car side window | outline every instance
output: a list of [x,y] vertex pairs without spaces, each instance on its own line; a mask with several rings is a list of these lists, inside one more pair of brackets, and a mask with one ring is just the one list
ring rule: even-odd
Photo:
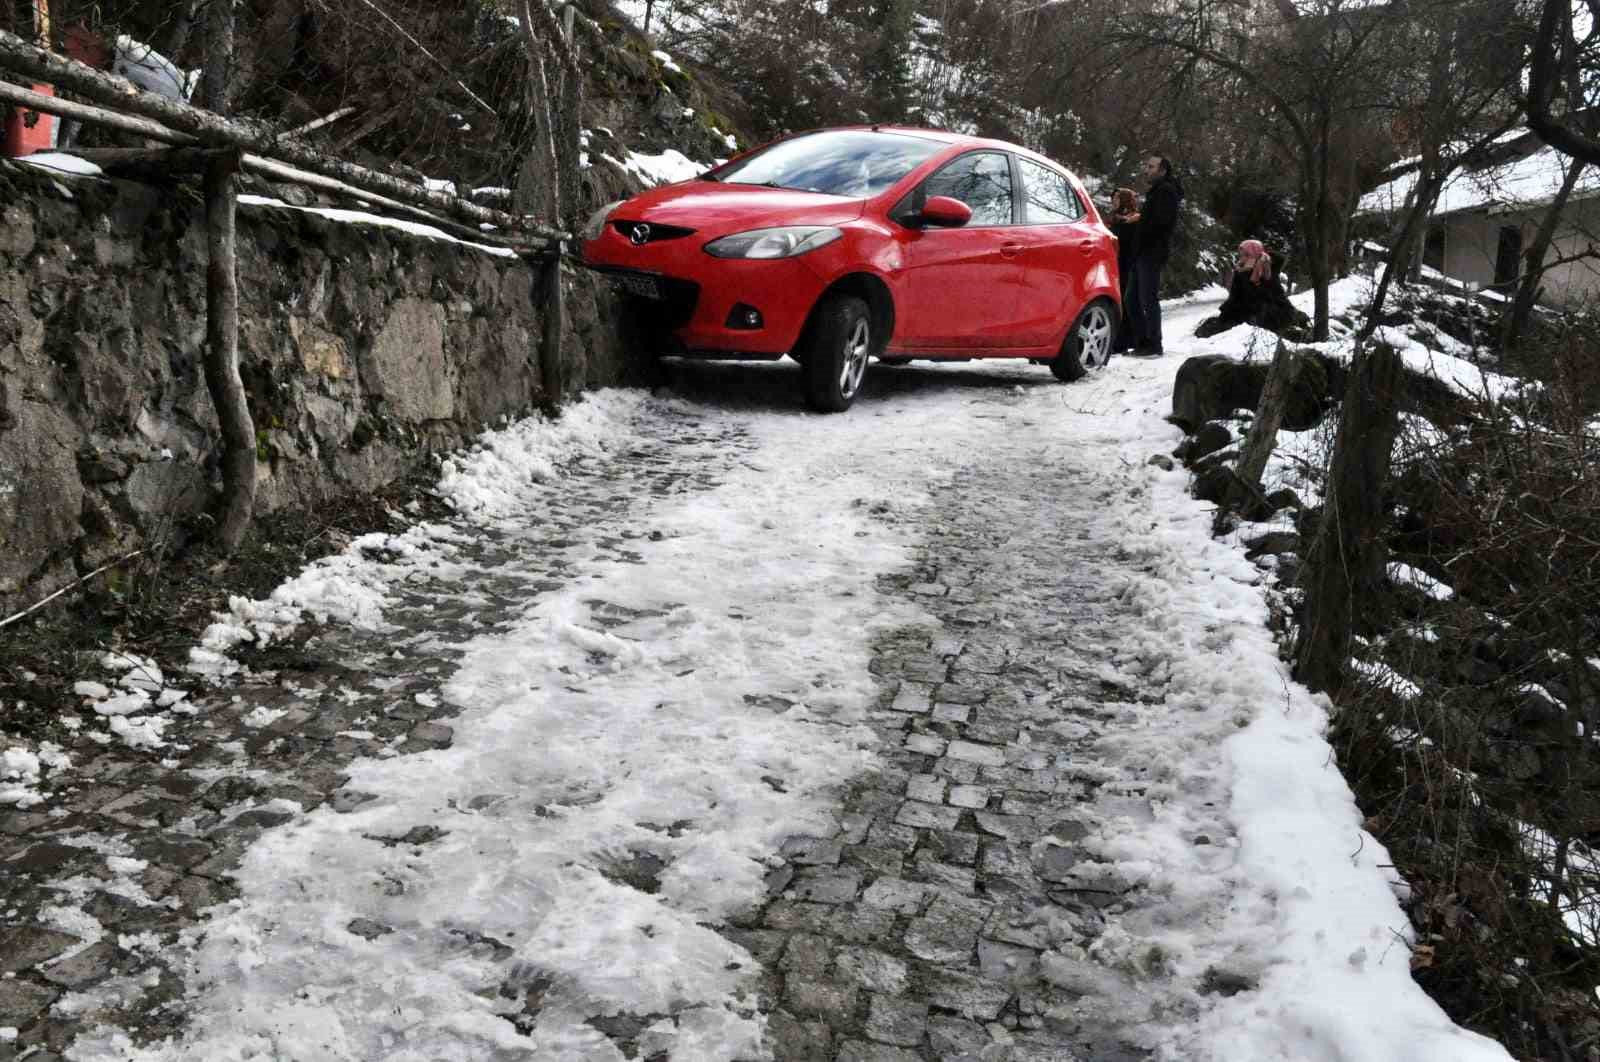
[[1012,181],[1008,156],[999,152],[974,152],[957,158],[926,180],[917,194],[920,203],[933,196],[946,196],[963,202],[972,210],[973,216],[968,227],[1008,225],[1013,224],[1013,204]]
[[1018,162],[1024,197],[1025,223],[1032,225],[1057,224],[1073,222],[1085,217],[1085,210],[1066,177],[1051,169],[1029,159],[1018,157]]

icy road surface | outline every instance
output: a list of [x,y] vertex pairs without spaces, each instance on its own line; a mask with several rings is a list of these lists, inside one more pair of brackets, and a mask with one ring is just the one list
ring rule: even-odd
[[[454,461],[440,484],[460,518],[362,542],[215,627],[194,666],[218,684],[189,715],[120,715],[175,775],[256,795],[215,815],[123,820],[67,842],[106,860],[41,917],[70,938],[115,941],[119,980],[54,996],[47,1021],[76,1023],[67,1058],[87,1060],[820,1060],[1503,1060],[1501,1048],[1455,1029],[1409,980],[1408,924],[1326,744],[1324,704],[1290,682],[1265,625],[1263,575],[1230,543],[1210,540],[1206,507],[1186,497],[1186,474],[1149,463],[1181,438],[1164,420],[1183,340],[1163,360],[1119,360],[1088,382],[1060,386],[1043,367],[996,363],[873,369],[864,398],[847,415],[819,418],[797,409],[793,366],[675,365],[673,398],[602,391],[556,422],[515,425]],[[216,850],[211,875],[234,874],[238,897],[190,914],[147,893],[150,834]],[[235,673],[230,653],[247,637],[279,638],[321,621],[301,651],[324,664],[290,680]],[[101,924],[94,899],[110,888],[142,900],[144,937]],[[1167,332],[1182,337],[1214,303],[1173,310]]]

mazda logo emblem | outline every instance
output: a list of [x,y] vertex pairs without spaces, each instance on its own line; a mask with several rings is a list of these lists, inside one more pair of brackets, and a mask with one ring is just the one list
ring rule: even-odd
[[651,230],[649,225],[641,223],[632,227],[629,236],[631,243],[635,245],[641,245],[649,241]]

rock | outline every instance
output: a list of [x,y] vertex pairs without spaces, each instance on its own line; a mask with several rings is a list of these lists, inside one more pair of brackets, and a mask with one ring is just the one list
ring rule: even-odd
[[21,925],[0,928],[0,972],[14,972],[26,969],[53,958],[79,942],[78,937],[34,926]]
[[1272,531],[1264,534],[1244,539],[1244,544],[1247,551],[1246,556],[1251,559],[1264,554],[1272,554],[1297,553],[1301,551],[1301,539],[1298,533],[1291,531]]
[[63,412],[44,403],[20,400],[8,387],[6,413],[12,428],[0,433],[0,540],[6,547],[0,554],[0,601],[18,593],[64,543],[75,539],[82,510],[83,489],[75,456],[78,430]]
[[411,743],[434,749],[448,749],[453,743],[453,728],[447,725],[433,722],[422,722],[413,728],[409,737]]
[[129,475],[130,467],[125,459],[115,454],[97,453],[80,453],[78,457],[78,471],[83,482],[89,486],[121,481]]
[[1225,423],[1218,421],[1209,421],[1200,427],[1190,440],[1183,457],[1186,464],[1193,465],[1208,456],[1227,448],[1234,440],[1234,435]]
[[1175,466],[1172,458],[1165,454],[1155,454],[1150,457],[1147,463],[1160,468],[1166,471],[1172,471]]
[[1282,487],[1267,493],[1266,500],[1273,510],[1278,511],[1289,509],[1300,511],[1303,507],[1303,502],[1297,493],[1292,488]]
[[59,996],[59,991],[20,980],[0,980],[0,1026],[27,1027]]
[[103,980],[113,973],[119,952],[117,947],[109,941],[101,941],[66,960],[42,967],[39,972],[47,981],[65,988],[76,990]]
[[1191,489],[1194,496],[1199,499],[1221,505],[1230,496],[1237,478],[1231,467],[1224,464],[1218,464],[1205,469],[1198,474]]
[[347,931],[369,941],[394,932],[392,928],[374,920],[363,917],[359,917],[350,921],[346,927]]
[[[1206,355],[1187,359],[1180,368],[1174,383],[1172,421],[1192,434],[1209,421],[1222,419],[1235,409],[1256,410],[1270,363],[1266,361],[1240,362],[1221,355]],[[1319,355],[1297,353],[1295,374],[1282,423],[1283,430],[1302,431],[1318,424],[1332,401],[1329,372]]]
[[444,352],[444,310],[437,305],[414,298],[405,298],[396,302],[362,363],[362,377],[370,392],[383,398],[390,414],[408,423],[449,419],[454,411],[453,395]]

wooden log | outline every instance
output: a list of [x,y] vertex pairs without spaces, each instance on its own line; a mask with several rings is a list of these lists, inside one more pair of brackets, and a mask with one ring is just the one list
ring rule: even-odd
[[1397,431],[1402,379],[1401,357],[1391,347],[1381,344],[1360,351],[1350,374],[1338,429],[1319,531],[1306,560],[1306,598],[1296,649],[1295,678],[1311,688],[1336,694],[1345,683],[1354,623],[1375,599],[1384,582],[1385,556],[1383,494],[1388,477],[1393,445]]
[[226,118],[186,103],[141,90],[128,81],[34,46],[16,35],[0,29],[0,68],[11,70],[44,83],[50,83],[116,109],[153,120],[211,145],[230,146],[285,162],[403,202],[428,207],[468,222],[490,224],[509,231],[526,232],[548,237],[565,238],[566,234],[548,225],[476,204],[464,199],[331,157],[260,123]]
[[[276,181],[299,184],[364,200],[371,204],[435,226],[460,238],[519,251],[544,247],[549,241],[544,237],[534,236],[521,239],[508,239],[442,218],[421,208],[361,189],[344,182],[246,152],[242,162],[244,169]],[[0,80],[0,101],[9,102],[91,124],[97,124],[175,145],[194,145],[197,138],[170,129],[150,120],[127,115],[104,108],[40,94]],[[162,154],[161,149],[125,149],[121,148],[83,149],[73,148],[70,153],[105,166],[104,160],[112,160],[107,171],[115,171],[121,158],[132,159],[141,155],[153,159]]]
[[336,110],[328,114],[289,131],[286,135],[293,137],[304,136],[337,122],[355,113],[357,109],[351,105]]
[[47,96],[8,82],[0,81],[0,102],[93,124],[173,144],[191,144],[196,142],[196,138],[172,130],[155,121],[57,97]]

